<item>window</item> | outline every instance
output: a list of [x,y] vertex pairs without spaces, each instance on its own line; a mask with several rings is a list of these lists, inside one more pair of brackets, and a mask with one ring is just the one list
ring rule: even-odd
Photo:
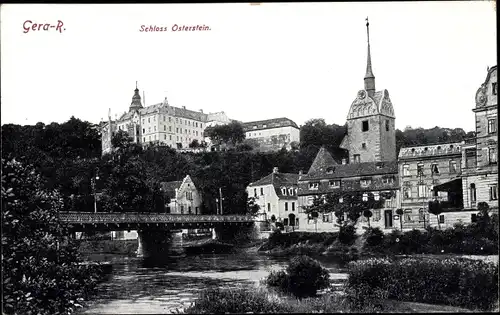
[[146,142],[146,138],[144,136],[143,138],[143,142]]
[[151,141],[151,136],[148,136],[148,141]]
[[366,119],[365,121],[362,121],[362,131],[365,132],[369,130],[369,123]]
[[187,134],[187,129],[185,129],[185,134]]
[[362,149],[366,149],[366,143],[362,143]]
[[409,187],[404,187],[403,190],[403,195],[404,199],[410,199],[411,197],[411,191]]
[[369,186],[372,182],[372,180],[370,179],[362,179],[360,180],[360,184],[362,187],[366,187]]
[[439,218],[439,223],[441,224],[445,223],[445,219],[444,215],[440,215]]
[[186,199],[189,200],[193,200],[193,197],[192,192],[186,192]]
[[294,189],[293,188],[289,188],[288,191],[289,195],[292,196],[294,195]]
[[330,188],[340,188],[341,183],[340,180],[331,180],[329,183]]
[[148,123],[150,123],[150,118],[148,118]]
[[173,131],[172,130],[172,126],[169,126],[169,132]]
[[427,197],[426,191],[427,193],[427,189],[426,185],[422,184],[419,184],[418,187],[418,196],[419,198],[426,197]]
[[407,222],[411,222],[413,221],[412,219],[412,215],[411,217],[412,210],[410,209],[405,209],[404,212],[404,221]]
[[260,189],[260,195],[264,195],[264,191],[262,187]]
[[292,202],[291,205],[291,210],[294,211],[295,211],[295,202]]
[[166,135],[164,135],[164,140],[166,140]]
[[493,95],[497,95],[497,82],[493,82],[492,85],[492,93]]
[[319,187],[319,183],[317,182],[312,182],[314,183],[309,183],[309,189],[312,190],[318,190]]
[[171,117],[169,117],[169,122],[171,122]]
[[495,120],[496,119],[489,119],[488,122],[488,133],[493,133],[497,131]]
[[450,161],[449,166],[449,172],[452,173],[456,173],[457,171],[457,165],[456,161]]
[[435,163],[431,165],[432,174],[439,174],[439,172],[438,165]]
[[358,154],[354,154],[353,157],[353,162],[356,163],[360,163],[360,155]]
[[203,126],[200,122],[200,128],[204,128],[201,126]]
[[154,135],[154,139],[156,142],[156,135]]
[[271,205],[269,202],[267,205],[268,212],[272,211],[271,210]]
[[169,135],[169,140],[172,140],[172,135]]
[[176,118],[176,123],[178,123],[178,118]]
[[381,210],[379,209],[373,209],[372,211],[373,215],[371,219],[373,220],[371,221],[379,221],[381,218]]
[[404,165],[403,166],[403,176],[410,176],[410,165],[406,164]]
[[181,213],[182,215],[184,211],[184,207],[182,204],[181,206]]
[[368,194],[367,193],[363,193],[362,198],[362,200],[366,202],[367,200],[368,202]]
[[373,192],[374,199],[375,201],[379,201],[380,197],[379,193],[377,192]]
[[142,124],[145,124],[145,119],[142,119]]
[[421,163],[420,162],[417,166],[417,175],[420,176],[424,176],[424,165]]
[[156,121],[156,116],[152,117],[154,118],[154,121]]
[[491,185],[489,188],[490,192],[490,200],[498,200],[498,187],[495,183],[495,185]]
[[333,173],[335,169],[334,167],[328,167],[327,170],[327,174],[333,174]]
[[254,188],[254,197],[257,197],[257,190],[258,189]]
[[386,120],[385,123],[385,127],[386,131],[389,131],[390,129],[390,124],[389,120]]
[[492,164],[496,164],[497,162],[497,155],[496,148],[490,148],[488,149],[489,163]]
[[382,182],[385,184],[389,184],[394,183],[395,178],[392,176],[387,176],[382,178]]
[[145,128],[141,129],[143,130],[143,135],[145,132]]
[[156,133],[156,126],[154,126],[154,130]]
[[282,194],[285,195],[286,195],[286,191],[287,192],[286,188],[283,187],[281,190]]
[[288,211],[288,202],[285,202],[285,211]]
[[330,214],[323,214],[322,218],[323,222],[330,222]]
[[166,125],[164,125],[164,131],[166,131]]
[[148,133],[151,133],[151,127],[148,127]]

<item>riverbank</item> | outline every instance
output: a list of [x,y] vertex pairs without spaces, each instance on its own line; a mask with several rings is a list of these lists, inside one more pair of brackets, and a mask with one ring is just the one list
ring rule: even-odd
[[135,256],[138,248],[138,240],[137,239],[133,240],[77,240],[78,250],[81,254],[86,255],[98,253],[112,254],[121,255],[125,255],[131,257]]

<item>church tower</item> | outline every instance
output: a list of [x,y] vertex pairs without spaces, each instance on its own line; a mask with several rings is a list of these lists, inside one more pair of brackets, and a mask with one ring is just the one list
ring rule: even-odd
[[364,89],[359,91],[356,98],[351,105],[347,119],[347,133],[342,142],[341,147],[349,151],[349,163],[392,161],[396,160],[395,121],[395,116],[393,107],[387,90],[376,91],[375,84],[375,78],[372,68],[369,32],[369,23],[367,17],[367,62],[366,73],[364,79]]

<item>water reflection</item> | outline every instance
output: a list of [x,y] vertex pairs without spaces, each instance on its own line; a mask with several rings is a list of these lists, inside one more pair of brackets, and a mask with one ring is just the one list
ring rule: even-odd
[[[259,281],[268,275],[271,270],[281,269],[287,265],[288,259],[255,255],[235,254],[207,254],[203,255],[178,257],[166,257],[162,259],[143,259],[126,257],[115,255],[94,255],[88,259],[110,261],[113,265],[113,270],[108,281],[99,285],[97,297],[91,302],[90,306],[79,313],[83,314],[156,314],[161,313],[166,314],[189,305],[194,302],[201,290],[210,287],[224,286],[229,287],[258,285]],[[337,262],[322,261],[335,278],[345,278],[345,271]]]

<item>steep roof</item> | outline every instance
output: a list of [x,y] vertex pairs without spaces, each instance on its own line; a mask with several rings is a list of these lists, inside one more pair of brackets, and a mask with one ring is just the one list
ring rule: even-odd
[[347,119],[351,119],[368,116],[381,114],[387,116],[391,117],[395,117],[394,110],[390,99],[388,90],[385,89],[380,91],[375,92],[371,97],[366,90],[362,90],[358,91],[358,95],[351,105],[348,115]]
[[261,186],[266,185],[273,185],[274,188],[277,195],[280,199],[295,199],[297,198],[296,194],[292,195],[293,196],[287,195],[289,194],[284,195],[281,190],[282,187],[291,188],[296,188],[298,183],[299,174],[289,173],[282,173],[276,172],[278,173],[272,173],[264,177],[253,183],[249,183],[249,187]]
[[265,120],[248,122],[244,122],[243,125],[244,131],[258,130],[274,128],[291,126],[292,127],[299,129],[299,128],[295,122],[287,118],[283,117],[282,118],[278,118]]
[[327,151],[325,147],[321,147],[316,156],[308,172],[308,174],[315,174],[325,172],[331,167],[338,165],[333,158],[331,154]]
[[397,161],[389,161],[385,162],[368,162],[347,164],[335,165],[332,171],[328,173],[325,169],[323,172],[309,173],[302,176],[300,181],[306,181],[316,179],[336,179],[354,177],[370,176],[374,175],[393,174],[397,174],[398,170],[398,165]]

